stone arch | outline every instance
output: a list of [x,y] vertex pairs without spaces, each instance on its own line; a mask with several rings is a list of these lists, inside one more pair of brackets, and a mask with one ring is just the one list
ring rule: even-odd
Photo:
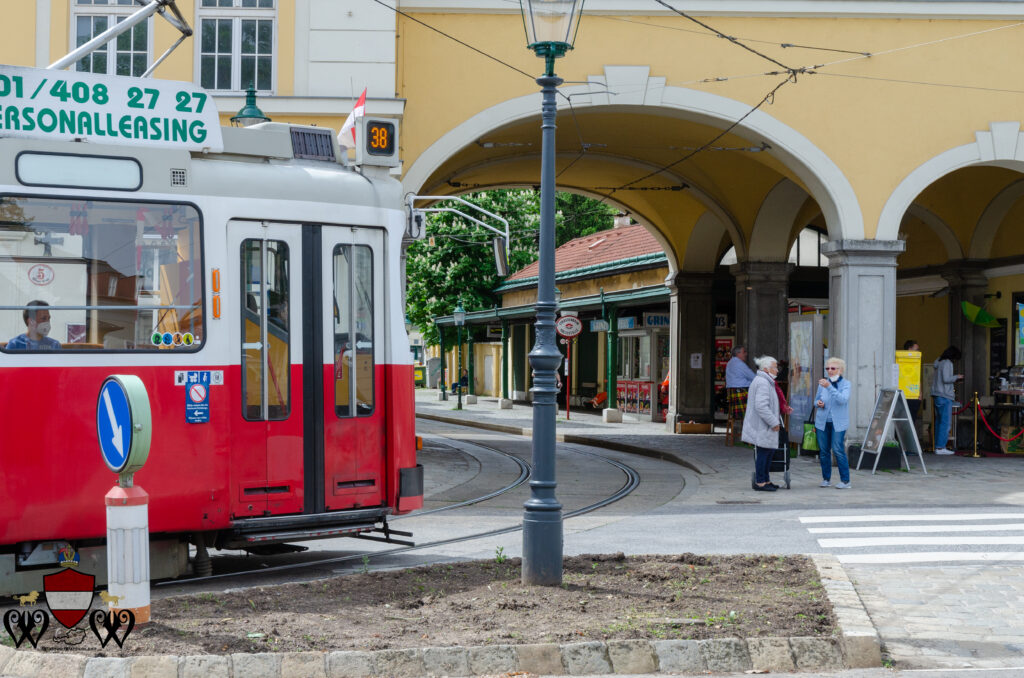
[[682,264],[682,270],[694,272],[714,272],[720,253],[721,237],[727,233],[726,226],[717,214],[707,211],[699,217],[688,240]]
[[969,249],[969,257],[973,259],[986,259],[991,257],[991,250],[996,235],[1007,214],[1017,201],[1024,197],[1024,178],[1012,183],[1006,187],[989,203],[979,220],[974,232]]
[[[876,238],[880,240],[896,240],[903,216],[920,193],[926,188],[940,178],[959,169],[976,165],[997,166],[1024,172],[1024,136],[1020,131],[1020,122],[992,122],[988,131],[976,131],[975,142],[948,150],[930,159],[911,172],[894,190],[881,212]],[[971,251],[976,246],[972,242]]]
[[[722,128],[743,119],[737,130],[764,140],[772,147],[770,153],[794,172],[822,208],[831,239],[864,239],[863,218],[855,192],[843,173],[829,157],[802,134],[761,110],[750,112],[748,104],[716,95],[680,87],[665,86],[665,78],[652,78],[647,66],[606,66],[602,76],[590,76],[588,84],[564,88],[558,102],[559,109],[567,109],[570,95],[576,111],[592,107],[649,107],[665,109],[688,120]],[[504,101],[480,112],[453,128],[424,150],[405,174],[403,185],[406,192],[417,192],[431,175],[448,159],[493,129],[538,116],[541,109],[541,96],[539,92]]]
[[948,259],[962,259],[964,255],[962,246],[952,229],[938,216],[926,208],[913,202],[908,208],[906,214],[918,219],[927,225],[936,235],[945,247]]
[[750,253],[759,261],[788,261],[790,248],[790,239],[796,219],[809,196],[803,188],[788,179],[784,179],[773,187],[763,201],[756,217],[750,242]]

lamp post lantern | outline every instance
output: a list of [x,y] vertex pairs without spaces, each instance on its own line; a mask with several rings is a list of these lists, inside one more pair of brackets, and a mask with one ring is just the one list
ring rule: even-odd
[[247,89],[245,103],[242,109],[240,109],[236,115],[230,118],[232,125],[246,127],[260,123],[267,122],[271,122],[271,118],[267,117],[256,105],[256,89],[251,86]]
[[554,74],[554,62],[572,48],[583,7],[583,0],[520,0],[528,47],[545,60],[545,74],[536,80],[542,91],[542,154],[538,290],[536,306],[536,344],[528,356],[534,375],[532,393],[533,409],[532,458],[534,470],[530,482],[530,498],[524,503],[522,579],[523,584],[555,586],[562,583],[563,533],[561,505],[556,499],[555,448],[555,431],[557,386],[555,373],[562,358],[556,342],[555,319],[556,312],[554,259],[555,241],[555,143],[556,89],[563,81]]
[[453,314],[454,322],[458,329],[458,363],[456,369],[456,386],[458,393],[457,409],[462,410],[462,387],[461,382],[462,360],[462,328],[465,323],[465,317],[466,313],[461,303],[460,298]]

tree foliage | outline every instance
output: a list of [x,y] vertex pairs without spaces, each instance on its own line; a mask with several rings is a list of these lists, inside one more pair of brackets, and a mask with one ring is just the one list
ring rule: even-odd
[[[492,292],[500,283],[491,246],[492,233],[454,213],[441,212],[428,214],[427,237],[409,246],[407,262],[407,319],[417,326],[427,345],[437,345],[439,337],[433,321],[435,316],[451,315],[460,300],[467,311],[488,309],[500,304],[500,297]],[[510,221],[509,272],[515,272],[537,259],[539,226],[539,193],[528,189],[490,190],[461,197]],[[601,202],[576,194],[558,193],[556,200],[556,247],[573,239],[612,227],[616,210]],[[437,204],[472,213],[465,206],[451,201]]]

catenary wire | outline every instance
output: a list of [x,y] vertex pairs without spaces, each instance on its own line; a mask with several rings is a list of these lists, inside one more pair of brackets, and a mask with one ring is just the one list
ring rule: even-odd
[[388,9],[449,39],[472,50],[477,53],[502,65],[530,78],[532,80],[536,80],[535,76],[484,51],[451,35],[412,16],[396,7],[391,6],[381,0],[372,0],[376,3]]
[[709,141],[685,155],[681,158],[622,185],[608,193],[604,198],[609,198],[617,192],[628,188],[640,182],[657,175],[682,163],[698,154],[728,134],[748,117],[758,110],[766,103],[773,101],[775,95],[786,83],[795,82],[795,75],[791,75],[780,82],[756,104],[740,117]]
[[707,24],[689,15],[685,12],[674,7],[664,0],[653,0],[658,4],[668,9],[713,33],[718,37],[726,40],[754,54],[759,57],[777,65],[788,71],[792,71],[793,69],[779,61],[745,44],[735,37],[724,34]]

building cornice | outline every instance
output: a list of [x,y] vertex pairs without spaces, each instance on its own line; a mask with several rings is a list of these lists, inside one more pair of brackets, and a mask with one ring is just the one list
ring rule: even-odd
[[[966,19],[1003,19],[1024,18],[1024,2],[1016,0],[879,0],[675,0],[673,6],[686,13],[703,16],[783,17]],[[400,10],[408,12],[451,13],[489,13],[516,14],[520,13],[519,4],[514,0],[395,0]],[[658,17],[675,15],[671,10],[655,5],[638,8],[636,0],[588,0],[584,12],[590,15],[618,15]]]

